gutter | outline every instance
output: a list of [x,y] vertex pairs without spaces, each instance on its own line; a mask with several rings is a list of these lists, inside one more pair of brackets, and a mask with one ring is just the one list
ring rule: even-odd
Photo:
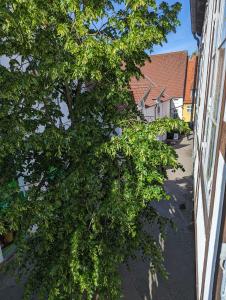
[[199,50],[200,42],[200,38],[195,34],[197,33],[193,32],[193,36],[197,43],[197,47]]
[[190,0],[190,7],[191,21],[192,33],[197,35],[200,36],[202,35],[202,30],[204,22],[205,16],[206,7],[208,4],[208,0]]

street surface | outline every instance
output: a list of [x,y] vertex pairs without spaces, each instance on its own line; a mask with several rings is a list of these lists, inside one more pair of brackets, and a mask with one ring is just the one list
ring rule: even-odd
[[167,191],[172,197],[171,202],[160,202],[156,206],[162,215],[171,216],[177,226],[177,231],[169,230],[164,246],[165,252],[165,263],[166,269],[169,274],[169,280],[164,280],[159,276],[150,274],[149,269],[149,262],[135,261],[130,262],[130,271],[125,267],[122,268],[123,287],[124,300],[195,300],[195,284],[194,231],[192,221],[193,198],[192,153],[192,148],[193,140],[190,135],[189,140],[185,138],[181,141],[177,143],[175,147],[179,157],[179,161],[184,165],[185,173],[180,170],[174,173],[171,171],[167,172],[169,177],[165,186]]

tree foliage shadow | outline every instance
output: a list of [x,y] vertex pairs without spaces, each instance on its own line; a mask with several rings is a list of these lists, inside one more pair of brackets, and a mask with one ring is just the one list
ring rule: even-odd
[[[176,231],[168,227],[167,237],[163,244],[165,260],[165,266],[169,275],[169,279],[164,279],[158,274],[150,274],[150,260],[142,261],[141,259],[129,262],[129,270],[123,265],[121,272],[123,280],[123,300],[166,300],[170,299],[177,300],[191,300],[195,299],[195,271],[194,244],[193,211],[193,190],[192,188],[193,176],[191,175],[176,179],[167,180],[165,184],[165,189],[172,196],[169,202],[163,201],[152,205],[163,215],[172,219],[176,226]],[[180,204],[185,204],[185,209],[181,211]],[[154,230],[150,228],[148,230]]]

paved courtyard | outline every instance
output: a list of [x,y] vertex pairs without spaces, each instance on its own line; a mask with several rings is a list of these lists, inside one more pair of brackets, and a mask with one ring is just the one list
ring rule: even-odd
[[165,252],[165,265],[169,275],[169,280],[164,280],[159,276],[154,276],[149,273],[149,262],[135,261],[130,262],[130,271],[125,267],[122,268],[124,300],[195,300],[195,270],[194,247],[194,234],[192,220],[192,215],[193,203],[192,199],[193,195],[192,188],[193,184],[192,167],[192,136],[189,139],[185,138],[175,146],[177,152],[179,157],[179,161],[184,165],[185,173],[180,170],[176,172],[168,171],[169,178],[165,185],[167,192],[173,196],[171,202],[162,202],[157,204],[158,210],[164,215],[172,217],[177,226],[177,232],[170,229],[164,246]]

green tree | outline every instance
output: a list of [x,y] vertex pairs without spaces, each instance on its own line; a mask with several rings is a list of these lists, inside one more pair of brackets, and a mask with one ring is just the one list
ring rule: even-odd
[[[163,188],[167,168],[178,168],[177,156],[172,148],[157,140],[157,136],[175,128],[182,131],[187,130],[183,122],[174,120],[161,120],[148,124],[137,119],[137,113],[129,87],[130,76],[140,76],[138,67],[148,58],[147,51],[166,40],[166,35],[175,29],[179,23],[177,17],[180,7],[179,3],[169,6],[165,1],[158,5],[154,0],[48,0],[0,0],[0,56],[6,63],[0,65],[0,141],[1,200],[6,204],[1,206],[0,233],[10,230],[17,231],[16,239],[17,251],[15,259],[19,274],[28,277],[25,296],[29,299],[32,294],[38,294],[40,299],[62,300],[73,299],[119,299],[121,294],[118,267],[130,257],[135,257],[138,250],[151,259],[152,269],[164,272],[161,248],[155,238],[145,231],[142,223],[147,222],[158,226],[162,235],[167,221],[149,203],[169,198]],[[28,187],[24,197],[15,182],[21,175],[24,179],[24,184]],[[68,119],[63,118],[62,104],[67,107]],[[117,128],[123,128],[122,136],[116,136]]]

